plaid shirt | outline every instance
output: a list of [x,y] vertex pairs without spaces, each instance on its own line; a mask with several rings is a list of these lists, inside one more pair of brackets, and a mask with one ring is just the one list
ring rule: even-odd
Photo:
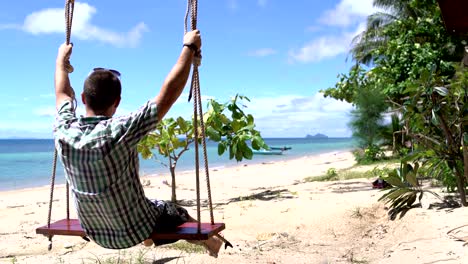
[[80,222],[87,235],[98,244],[106,248],[125,248],[133,246],[148,238],[152,232],[157,218],[161,214],[153,203],[145,197],[143,188],[139,178],[139,160],[136,148],[138,141],[156,127],[157,121],[157,108],[155,102],[149,102],[136,112],[124,117],[112,118],[101,116],[76,118],[72,102],[66,100],[59,108],[54,131],[55,143],[59,154],[64,166],[67,180],[70,184]]

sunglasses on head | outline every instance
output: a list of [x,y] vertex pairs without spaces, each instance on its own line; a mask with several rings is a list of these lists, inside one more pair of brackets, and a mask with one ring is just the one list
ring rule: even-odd
[[119,71],[112,69],[97,67],[99,68],[95,68],[94,67],[93,72],[100,71],[107,71],[111,72],[114,76],[120,79],[121,75],[121,73]]

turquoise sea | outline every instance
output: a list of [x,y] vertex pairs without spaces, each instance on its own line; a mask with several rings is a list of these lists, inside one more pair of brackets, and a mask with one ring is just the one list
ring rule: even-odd
[[[0,190],[10,190],[49,185],[52,166],[54,147],[53,140],[49,139],[0,139]],[[267,138],[265,140],[268,145],[274,147],[280,147],[287,146],[293,148],[282,155],[254,155],[253,159],[248,161],[242,161],[241,164],[249,164],[292,159],[304,156],[336,151],[342,151],[352,149],[354,145],[353,139],[347,138],[324,138],[317,139],[295,138]],[[228,155],[217,156],[217,144],[208,141],[207,150],[210,169],[239,165],[235,160],[229,160]],[[154,174],[163,175],[168,173],[168,169],[155,160],[145,160],[141,159],[140,166],[140,171],[141,175]],[[194,169],[194,153],[193,149],[186,152],[178,163],[177,168],[177,172],[185,171]],[[63,168],[58,161],[56,184],[64,183],[64,175]],[[158,157],[163,162],[167,161],[162,157]]]

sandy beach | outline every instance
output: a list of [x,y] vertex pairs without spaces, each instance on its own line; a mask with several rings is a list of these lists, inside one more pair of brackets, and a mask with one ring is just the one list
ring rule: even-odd
[[[467,224],[468,212],[466,208],[453,209],[434,206],[437,200],[429,196],[424,198],[422,208],[411,209],[402,219],[393,221],[388,218],[384,205],[376,200],[383,194],[371,187],[372,179],[360,179],[324,182],[305,182],[303,178],[324,175],[328,168],[345,169],[354,166],[354,158],[350,152],[336,152],[285,161],[247,165],[240,163],[234,167],[210,171],[215,220],[226,223],[227,229],[222,233],[235,247],[226,250],[222,249],[217,259],[209,257],[206,253],[189,253],[169,247],[147,248],[139,246],[124,250],[108,250],[76,237],[54,237],[52,251],[47,251],[48,242],[46,237],[35,234],[35,228],[46,223],[48,207],[49,187],[0,192],[0,263],[113,263],[120,259],[144,259],[143,263],[320,263],[468,263],[468,247],[446,234],[452,229]],[[149,177],[142,179],[148,198],[170,199],[171,188],[163,182],[171,178],[167,175],[160,177]],[[192,171],[177,175],[178,200],[195,201],[195,178]],[[65,186],[57,186],[52,216],[54,220],[65,218]],[[457,236],[468,237],[468,228],[461,228]],[[201,220],[210,221],[205,207]],[[195,216],[196,207],[189,205],[188,210]],[[202,198],[206,198],[206,191],[202,191]],[[76,216],[72,207],[72,217]]]

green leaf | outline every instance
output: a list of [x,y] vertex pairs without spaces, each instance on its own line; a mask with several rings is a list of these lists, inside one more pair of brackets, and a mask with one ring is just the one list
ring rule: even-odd
[[219,142],[221,140],[221,136],[220,135],[213,127],[207,127],[206,130],[206,135],[212,140],[216,142]]
[[256,137],[254,137],[251,144],[252,144],[252,148],[256,150],[259,150],[261,148],[257,140],[256,141]]
[[434,91],[438,93],[439,95],[444,96],[444,97],[448,95],[449,92],[447,88],[443,87],[434,87]]
[[218,154],[220,157],[223,153],[224,155],[224,153],[226,149],[226,144],[225,146],[224,142],[220,143],[218,145]]
[[253,152],[252,149],[249,148],[249,147],[245,147],[247,148],[243,149],[243,154],[244,158],[249,159],[247,160],[251,160],[253,156]]
[[231,125],[234,133],[238,133],[236,132],[240,130],[238,129],[241,129],[242,126],[241,125],[239,121],[235,120],[233,121],[232,121]]
[[177,122],[182,131],[186,132],[187,130],[187,126],[186,122],[182,117],[178,117],[177,120]]
[[254,125],[254,117],[250,114],[247,115],[248,125]]
[[237,161],[241,161],[243,156],[243,153],[241,149],[238,149],[235,155]]
[[232,142],[231,148],[233,153],[235,153],[233,154],[237,153],[238,145],[237,147],[237,142]]
[[215,118],[212,122],[212,127],[216,130],[218,131],[222,129],[223,124],[219,118]]
[[223,114],[219,116],[220,121],[225,125],[229,123],[230,123],[230,119]]
[[436,126],[438,126],[440,123],[436,114],[434,110],[433,108],[431,112],[432,114],[431,122]]
[[417,179],[416,177],[416,173],[413,172],[413,171],[406,173],[406,179],[413,187],[417,187],[418,185]]
[[233,110],[232,118],[236,120],[237,118],[237,120],[242,118],[243,117],[242,113],[236,110],[234,112]]
[[248,125],[243,127],[239,130],[239,132],[244,131],[249,131],[253,129],[255,125],[253,123],[252,125]]
[[406,187],[406,186],[401,180],[398,176],[389,174],[388,176],[382,178],[386,181],[393,186],[400,187]]
[[401,161],[401,163],[406,163],[411,161],[416,160],[422,157],[426,154],[426,152],[416,151],[404,157]]
[[149,148],[142,148],[140,152],[142,157],[145,159],[149,159],[153,157],[153,153],[151,152]]
[[392,189],[385,195],[380,198],[379,201],[382,200],[392,201],[396,199],[402,195],[408,192],[408,189],[406,188],[396,188]]
[[213,100],[210,100],[210,104],[212,108],[214,111],[214,112],[218,113],[221,112],[221,105],[217,102]]

